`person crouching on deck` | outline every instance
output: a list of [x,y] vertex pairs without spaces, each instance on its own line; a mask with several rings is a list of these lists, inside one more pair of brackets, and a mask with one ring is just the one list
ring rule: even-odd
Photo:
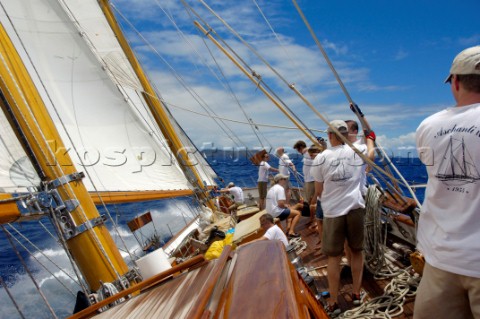
[[[332,147],[317,155],[313,163],[312,174],[315,180],[316,194],[320,199],[324,216],[323,221],[322,249],[324,254],[328,256],[327,275],[331,298],[327,307],[327,312],[331,315],[337,315],[341,312],[337,302],[340,280],[341,260],[346,239],[351,250],[351,263],[353,287],[352,299],[355,305],[361,303],[360,293],[363,270],[363,253],[365,203],[361,193],[362,168],[364,163],[363,159],[348,146],[344,144],[342,138],[338,136],[337,132],[341,134],[344,138],[348,138],[348,126],[344,121],[336,120],[330,123],[327,131],[329,140]],[[356,146],[363,155],[371,154],[374,150],[374,141],[375,136],[373,132],[366,132],[367,143],[366,147]],[[337,129],[336,133],[333,128]]]
[[274,186],[271,187],[267,193],[266,202],[266,209],[267,213],[274,217],[277,217],[281,220],[287,220],[286,224],[287,230],[287,236],[290,238],[296,237],[300,237],[300,235],[294,232],[295,227],[299,220],[301,214],[298,210],[291,208],[289,204],[286,200],[286,192],[285,188],[288,182],[288,176],[281,174],[277,174],[274,178]]

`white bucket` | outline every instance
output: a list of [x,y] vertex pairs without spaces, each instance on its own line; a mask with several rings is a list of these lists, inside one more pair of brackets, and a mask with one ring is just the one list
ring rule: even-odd
[[138,259],[136,263],[143,278],[145,280],[166,270],[172,267],[168,260],[169,259],[161,247],[153,252],[150,253]]

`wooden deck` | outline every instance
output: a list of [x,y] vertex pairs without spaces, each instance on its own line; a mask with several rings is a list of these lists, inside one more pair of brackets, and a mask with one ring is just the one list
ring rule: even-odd
[[[303,264],[307,269],[309,274],[314,277],[316,287],[319,292],[323,292],[328,291],[327,270],[326,272],[327,256],[323,255],[320,250],[315,249],[319,239],[318,231],[308,229],[308,224],[309,218],[302,217],[295,230],[301,234],[301,239],[307,243],[307,247],[305,251],[300,254]],[[351,298],[352,288],[352,279],[349,267],[342,266],[340,292],[338,302],[343,314],[347,310],[354,308]],[[384,289],[391,280],[376,280],[371,273],[364,269],[362,287],[366,294],[365,301],[367,301],[384,294]],[[403,313],[393,318],[413,318],[414,297],[406,297],[403,306]],[[395,265],[403,267],[403,265],[395,261]],[[322,298],[321,300],[324,304],[327,300]]]

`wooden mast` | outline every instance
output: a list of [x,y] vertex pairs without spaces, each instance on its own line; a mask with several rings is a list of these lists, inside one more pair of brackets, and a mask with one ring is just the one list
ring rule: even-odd
[[[13,130],[20,130],[27,140],[28,145],[43,173],[46,182],[57,181],[62,178],[77,174],[72,161],[65,148],[44,103],[19,55],[2,25],[0,23],[0,89],[4,95],[6,104],[0,103],[3,108],[10,108],[4,113],[11,114],[19,125]],[[127,272],[128,268],[103,222],[99,222],[101,218],[94,204],[81,179],[75,179],[71,182],[63,183],[57,188],[59,196],[64,203],[73,203],[69,209],[69,214],[74,222],[75,236],[66,236],[66,244],[78,267],[82,273],[90,289],[95,290],[99,289],[102,282],[111,282]]]
[[198,196],[213,210],[215,206],[214,203],[208,199],[204,191],[205,185],[201,178],[194,164],[190,161],[187,150],[179,138],[169,118],[162,101],[158,97],[127,41],[119,25],[116,20],[111,8],[107,0],[100,0],[99,3],[109,24],[116,36],[143,88],[143,95],[159,127],[165,138],[169,141],[169,145],[187,178],[193,174],[195,180],[188,179],[190,182],[199,188]]

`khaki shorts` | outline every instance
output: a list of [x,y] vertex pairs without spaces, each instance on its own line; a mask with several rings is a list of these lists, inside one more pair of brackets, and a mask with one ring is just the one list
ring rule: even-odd
[[434,267],[426,263],[418,290],[415,302],[414,315],[413,319],[425,319],[434,318],[438,319],[455,318],[480,318],[480,278],[476,278],[452,273]]
[[262,199],[266,199],[267,193],[267,182],[259,182],[257,183],[259,194],[259,198]]
[[313,198],[315,191],[315,182],[313,181],[311,182],[307,182],[304,184],[305,200],[309,203],[310,203],[312,198]]
[[332,218],[324,216],[323,223],[322,252],[328,256],[335,257],[343,254],[345,240],[347,240],[349,247],[354,251],[363,251],[364,233],[364,222],[365,208],[359,208],[350,211],[347,215]]

